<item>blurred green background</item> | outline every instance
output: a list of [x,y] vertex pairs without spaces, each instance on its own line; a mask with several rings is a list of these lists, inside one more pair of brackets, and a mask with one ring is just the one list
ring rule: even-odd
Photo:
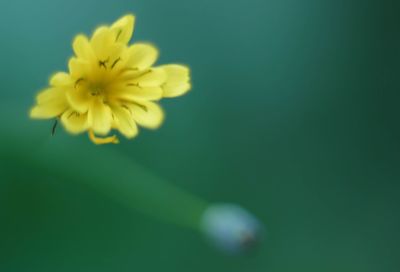
[[[37,91],[46,86],[48,77],[56,70],[65,70],[74,35],[81,32],[89,33],[101,23],[110,23],[125,13],[133,12],[137,17],[134,41],[151,41],[161,49],[160,63],[187,63],[192,69],[194,90],[182,98],[162,102],[167,114],[166,123],[157,131],[142,130],[138,138],[112,147],[176,185],[212,202],[236,202],[255,213],[265,223],[268,234],[258,251],[242,257],[226,256],[214,249],[196,232],[164,223],[129,209],[98,193],[67,179],[60,180],[19,166],[11,158],[0,161],[0,271],[204,271],[305,271],[309,272],[334,271],[399,271],[400,146],[399,67],[400,59],[399,6],[395,1],[295,0],[168,0],[116,0],[112,1],[82,0],[56,1],[52,0],[20,1],[2,0],[0,6],[1,104],[17,103],[25,116]],[[52,122],[35,122],[36,132],[48,136]],[[76,140],[90,147],[86,136],[80,136]],[[7,116],[4,122],[16,123],[17,116]],[[56,137],[66,137],[60,128]]]

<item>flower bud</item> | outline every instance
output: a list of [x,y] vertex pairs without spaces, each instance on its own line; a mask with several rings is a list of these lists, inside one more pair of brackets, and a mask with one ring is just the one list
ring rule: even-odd
[[240,206],[233,204],[213,204],[204,212],[201,223],[203,231],[213,244],[223,251],[232,254],[237,254],[246,252],[254,248],[259,242],[261,237],[262,227],[258,219]]

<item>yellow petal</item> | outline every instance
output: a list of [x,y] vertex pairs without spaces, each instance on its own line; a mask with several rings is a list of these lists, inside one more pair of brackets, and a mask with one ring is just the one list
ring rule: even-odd
[[162,123],[164,119],[164,113],[161,107],[157,104],[152,102],[144,101],[137,102],[126,104],[126,105],[130,110],[135,121],[140,125],[147,128],[155,129],[159,127]]
[[71,58],[68,64],[71,77],[75,80],[76,80],[87,77],[90,71],[90,63],[86,61],[79,59],[75,58]]
[[55,103],[49,103],[37,105],[32,108],[30,112],[30,117],[36,119],[48,119],[60,116],[67,108],[68,107],[67,103],[59,102]]
[[49,88],[42,91],[37,95],[36,100],[38,104],[30,110],[30,118],[43,119],[53,118],[58,116],[64,112],[68,106],[67,101],[65,95],[65,90],[62,88]]
[[89,61],[93,61],[94,59],[94,53],[88,39],[85,35],[80,35],[76,36],[73,42],[73,47],[75,54],[77,58]]
[[[122,65],[120,65],[122,61],[121,62],[122,57],[121,56],[123,52],[126,48],[125,46],[119,43],[113,43],[106,49],[107,51],[106,57],[104,57],[105,64],[107,69],[111,69],[111,70],[117,67],[121,68]],[[105,68],[103,67],[99,67],[103,69]]]
[[90,105],[88,113],[88,123],[95,133],[102,135],[109,133],[111,126],[112,118],[112,114],[111,110],[109,106],[104,104],[101,98],[95,98]]
[[42,91],[36,96],[36,100],[38,104],[42,104],[46,103],[53,104],[58,104],[66,102],[65,91],[65,89],[61,88],[49,88]]
[[112,109],[117,122],[117,127],[120,132],[126,137],[130,139],[130,138],[134,138],[138,133],[138,129],[136,124],[131,114],[128,109],[127,109],[123,107],[117,106]]
[[115,43],[115,39],[114,34],[111,30],[110,28],[106,27],[102,27],[98,28],[93,35],[91,39],[90,43],[97,58],[102,61],[106,61],[110,56],[109,55],[109,49],[112,44]]
[[93,33],[91,37],[90,42],[92,42],[94,37],[98,35],[104,31],[105,30],[110,28],[107,26],[103,25],[98,27],[97,27]]
[[160,86],[164,83],[166,82],[167,76],[167,75],[164,69],[151,69],[145,72],[143,72],[140,76],[140,74],[128,82],[132,83],[136,83],[141,87],[156,87]]
[[118,99],[134,101],[138,100],[158,100],[162,98],[162,96],[163,90],[159,87],[147,87],[129,86],[125,86],[127,87],[121,89],[117,91],[113,95],[114,98]]
[[50,81],[50,85],[54,87],[66,87],[71,86],[73,85],[73,81],[69,74],[64,72],[57,72],[51,77]]
[[115,40],[116,42],[120,42],[126,44],[128,43],[132,36],[134,28],[135,17],[133,15],[129,14],[128,14],[116,21],[111,27],[115,34]]
[[138,43],[129,47],[127,53],[129,56],[128,60],[126,64],[128,67],[133,68],[140,70],[142,70],[146,69],[150,67],[154,64],[158,57],[158,51],[153,45],[149,44],[142,43]]
[[72,109],[68,109],[70,110],[65,111],[62,116],[61,119],[62,123],[67,131],[71,133],[76,134],[81,133],[88,129],[87,114],[81,114],[77,112]]
[[164,69],[167,75],[167,79],[163,87],[163,97],[174,97],[182,95],[189,91],[191,87],[190,80],[190,71],[188,67],[181,65],[172,64],[170,65],[166,65],[158,67]]
[[85,113],[89,110],[90,103],[93,98],[87,91],[87,90],[83,88],[79,88],[79,86],[76,86],[78,87],[72,89],[67,92],[66,96],[69,103],[74,110],[80,113]]

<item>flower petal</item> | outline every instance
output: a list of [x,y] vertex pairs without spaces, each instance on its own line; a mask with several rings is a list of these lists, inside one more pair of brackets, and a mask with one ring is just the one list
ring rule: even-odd
[[114,34],[109,27],[106,27],[102,26],[97,29],[93,35],[90,42],[94,52],[98,59],[102,61],[106,61],[109,57],[109,50],[110,46],[114,43],[115,45],[115,41]]
[[163,97],[174,97],[182,95],[189,91],[191,87],[190,80],[190,71],[188,67],[181,65],[172,64],[158,67],[164,69],[167,75],[167,79],[163,87]]
[[88,39],[85,35],[80,35],[76,36],[73,42],[73,47],[75,54],[77,57],[77,58],[90,61],[93,61],[94,57],[95,57],[92,48]]
[[101,98],[95,98],[90,105],[88,113],[88,123],[89,125],[93,130],[96,134],[105,135],[110,132],[112,119],[112,114],[111,110],[109,106],[104,104]]
[[65,95],[65,90],[61,88],[49,88],[40,92],[36,97],[37,105],[31,109],[30,114],[31,118],[43,119],[47,119],[56,117],[63,113],[67,109],[68,105]]
[[139,70],[141,70],[146,69],[150,67],[154,64],[158,57],[158,50],[153,45],[149,44],[142,43],[138,43],[133,45],[128,48],[127,54],[129,57],[127,62],[126,65],[131,68],[135,68]]
[[62,116],[61,119],[62,123],[67,131],[71,133],[76,134],[81,133],[88,129],[88,115],[86,114],[81,114],[77,112],[72,109],[68,109],[70,110],[65,111]]
[[132,36],[134,28],[135,18],[133,15],[129,14],[124,16],[115,22],[111,27],[115,34],[115,40],[116,42],[120,42],[126,44],[128,43]]
[[130,103],[126,105],[129,109],[135,121],[140,125],[147,128],[154,129],[158,128],[162,123],[164,119],[164,113],[161,107],[157,104],[152,102],[146,101],[139,101],[134,103]]
[[62,72],[57,72],[51,77],[50,81],[50,85],[54,87],[65,87],[72,86],[73,82],[72,78],[71,77],[68,73]]
[[139,99],[140,100],[158,100],[162,98],[162,96],[163,90],[159,87],[145,87],[131,86],[127,86],[117,91],[113,94],[113,98],[125,100],[135,101]]
[[47,104],[45,105],[39,105],[32,108],[30,112],[30,117],[36,119],[50,119],[58,116],[66,109],[66,105],[60,106],[62,105],[55,105]]
[[38,104],[52,103],[56,104],[60,102],[66,102],[65,93],[65,89],[61,88],[48,88],[38,93],[37,97],[36,95],[36,100]]
[[126,137],[130,139],[135,137],[138,133],[138,129],[136,124],[131,114],[128,109],[127,109],[123,107],[117,106],[112,108],[115,118],[117,119],[117,123],[116,125],[119,131]]
[[68,107],[68,106],[65,100],[61,101],[60,99],[60,101],[48,102],[43,104],[39,104],[33,107],[30,112],[30,117],[36,119],[48,119],[60,116]]
[[77,86],[77,88],[74,88],[68,91],[66,95],[67,99],[69,103],[73,109],[80,113],[85,113],[89,110],[90,103],[93,98],[86,90]]
[[73,79],[76,80],[87,77],[90,71],[90,64],[86,61],[79,59],[75,58],[71,58],[68,63],[69,69],[70,74]]
[[166,82],[167,76],[167,75],[164,69],[151,69],[141,74],[143,75],[138,75],[134,78],[128,82],[132,83],[136,83],[141,87],[156,87],[160,86],[164,83]]

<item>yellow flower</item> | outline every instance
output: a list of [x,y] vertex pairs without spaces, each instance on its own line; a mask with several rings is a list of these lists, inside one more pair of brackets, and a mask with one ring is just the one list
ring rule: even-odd
[[36,104],[30,111],[30,118],[42,119],[58,118],[69,133],[78,134],[87,131],[91,140],[96,144],[117,143],[119,139],[115,136],[108,136],[112,129],[116,129],[127,138],[134,138],[138,132],[138,125],[148,128],[154,129],[160,126],[164,118],[163,109],[155,102],[164,97],[174,97],[182,95],[191,88],[189,67],[174,64],[152,67],[158,58],[158,51],[153,45],[146,43],[139,43],[128,45],[133,33],[135,19],[133,15],[126,15],[110,26],[102,26],[96,29],[90,39],[84,35],[77,35],[73,42],[73,48],[75,55],[69,61],[69,73],[63,72],[57,72],[51,77],[48,88],[40,92],[36,98]]

